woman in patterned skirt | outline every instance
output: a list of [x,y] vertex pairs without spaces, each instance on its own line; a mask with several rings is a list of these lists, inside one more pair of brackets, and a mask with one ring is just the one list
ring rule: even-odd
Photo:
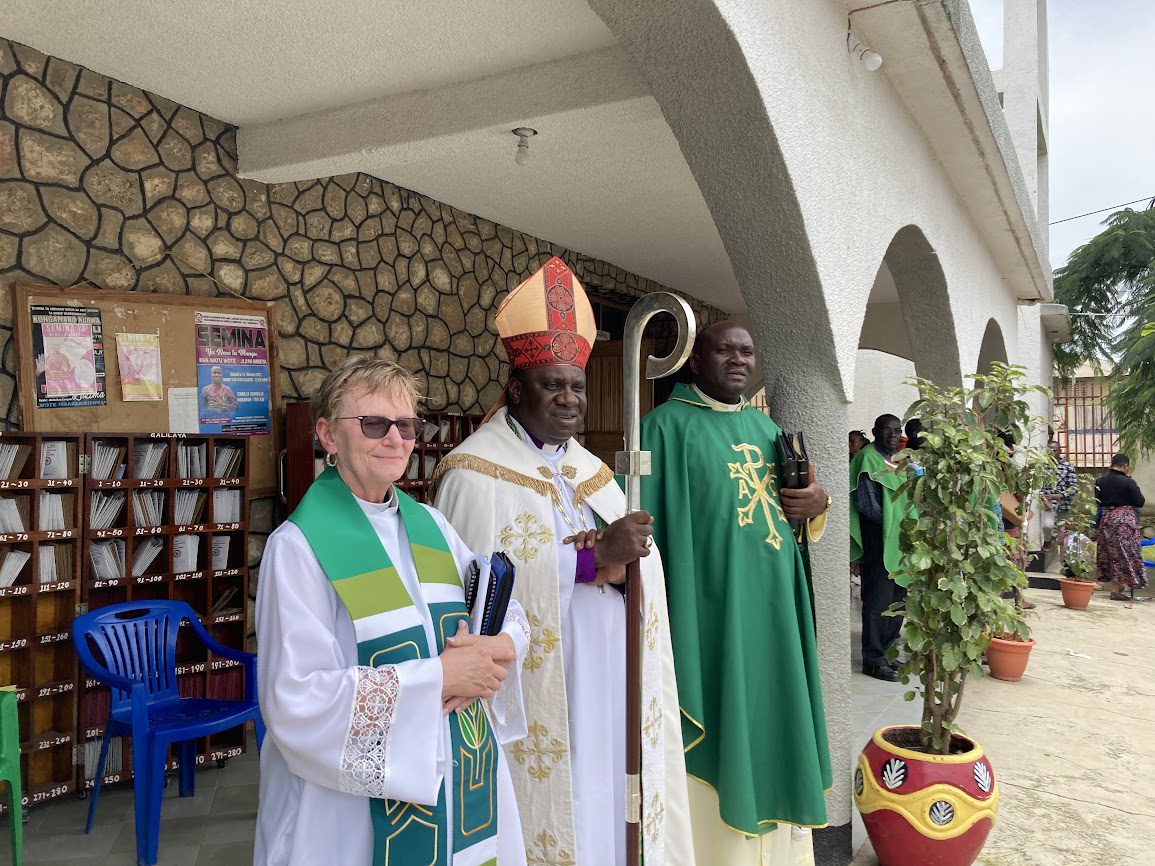
[[1111,582],[1111,600],[1131,600],[1134,596],[1134,589],[1146,586],[1147,582],[1140,551],[1140,533],[1137,514],[1145,499],[1138,486],[1129,474],[1129,457],[1124,454],[1114,454],[1108,473],[1096,480],[1096,495],[1101,511],[1097,541],[1097,569],[1099,580]]

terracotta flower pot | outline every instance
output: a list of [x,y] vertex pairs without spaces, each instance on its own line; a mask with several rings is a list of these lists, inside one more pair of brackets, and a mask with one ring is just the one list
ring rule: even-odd
[[1075,610],[1085,610],[1088,606],[1094,593],[1095,583],[1088,581],[1081,581],[1059,577],[1060,586],[1064,605],[1068,608]]
[[1009,640],[993,637],[987,651],[987,657],[990,674],[993,678],[1013,682],[1021,680],[1027,666],[1030,652],[1035,644],[1033,638],[1026,641]]
[[994,823],[999,798],[993,770],[979,745],[957,734],[952,738],[957,754],[933,755],[894,745],[917,736],[918,726],[898,726],[877,730],[860,755],[854,779],[855,801],[881,866],[970,866],[978,856]]

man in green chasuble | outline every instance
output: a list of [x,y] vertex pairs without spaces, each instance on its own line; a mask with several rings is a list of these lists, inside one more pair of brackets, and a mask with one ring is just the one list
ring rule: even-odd
[[[642,422],[643,448],[652,452],[652,475],[643,482],[642,507],[654,516],[654,539],[665,560],[669,611],[689,776],[691,817],[698,863],[812,863],[809,833],[778,826],[821,827],[827,822],[823,793],[832,783],[819,671],[807,545],[821,534],[830,499],[811,471],[809,486],[794,490],[779,489],[776,423],[743,399],[755,369],[755,350],[749,331],[734,322],[721,322],[701,330],[689,361],[693,383],[676,385],[670,400],[650,413]],[[791,531],[790,519],[805,521],[799,542]]]
[[905,598],[907,591],[890,577],[890,573],[898,569],[900,558],[900,525],[908,510],[907,497],[899,492],[906,476],[894,459],[902,433],[901,419],[885,413],[877,418],[873,430],[874,442],[860,451],[850,463],[850,560],[860,565],[862,584],[862,670],[864,674],[887,682],[898,682],[898,671],[888,661],[887,652],[901,632],[903,617],[885,615],[891,605]]

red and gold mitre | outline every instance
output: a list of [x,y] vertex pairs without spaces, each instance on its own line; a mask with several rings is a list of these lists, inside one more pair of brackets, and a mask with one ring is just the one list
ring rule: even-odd
[[519,285],[505,298],[496,311],[496,325],[513,371],[553,365],[572,365],[584,370],[596,337],[596,325],[592,309],[581,283],[560,258],[554,256],[540,269]]

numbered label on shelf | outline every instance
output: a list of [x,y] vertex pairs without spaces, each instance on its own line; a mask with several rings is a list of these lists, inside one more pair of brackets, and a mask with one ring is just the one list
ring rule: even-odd
[[19,479],[15,480],[0,480],[0,490],[7,489],[25,489],[29,487],[30,483],[28,479]]
[[11,640],[0,642],[0,652],[2,652],[24,648],[28,646],[29,642],[28,638],[19,638]]
[[35,792],[30,797],[26,796],[22,798],[22,805],[33,805],[62,796],[70,792],[71,788],[71,784],[66,783]]
[[65,682],[39,688],[36,695],[37,698],[43,698],[65,694],[72,692],[75,686],[73,682]]
[[72,741],[72,735],[69,733],[62,733],[54,736],[38,740],[31,744],[30,750],[37,751],[56,747],[68,743]]

